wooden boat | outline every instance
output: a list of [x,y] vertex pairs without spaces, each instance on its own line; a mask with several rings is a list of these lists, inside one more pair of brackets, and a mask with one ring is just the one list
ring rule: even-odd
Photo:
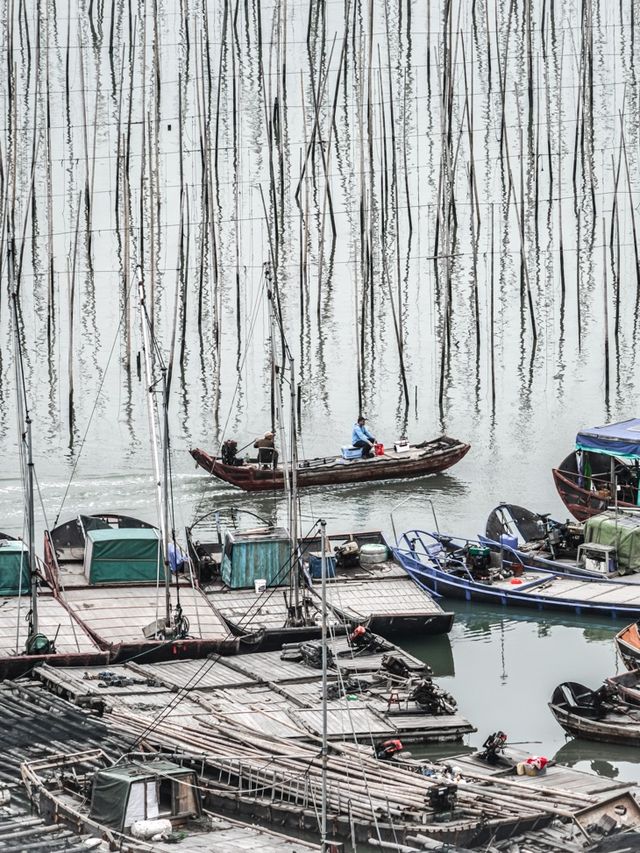
[[604,690],[593,691],[576,682],[565,682],[555,689],[549,706],[554,716],[564,730],[573,735],[589,740],[610,743],[617,743],[633,746],[640,746],[640,709],[626,704],[608,699]]
[[20,676],[39,663],[46,662],[52,665],[99,665],[106,664],[108,656],[73,618],[64,601],[56,598],[39,571],[36,563],[37,633],[32,635],[27,618],[32,606],[31,575],[28,550],[23,542],[5,534],[0,534],[0,679]]
[[605,510],[614,504],[622,508],[637,509],[639,504],[640,419],[630,419],[625,421],[584,430],[578,433],[576,439],[576,450],[568,455],[557,468],[552,471],[555,484],[562,501],[575,518],[582,521]]
[[417,530],[405,532],[394,551],[396,555],[410,575],[422,586],[437,594],[466,600],[542,609],[571,611],[579,615],[605,615],[617,618],[630,614],[640,615],[640,583],[620,579],[590,578],[564,571],[559,572],[543,568],[533,568],[500,560],[500,554],[476,541]]
[[177,847],[196,853],[214,850],[242,853],[248,849],[258,849],[263,853],[310,853],[321,850],[319,846],[253,825],[244,824],[204,808],[198,774],[185,760],[175,760],[161,755],[137,754],[113,765],[102,750],[96,749],[72,754],[60,753],[38,760],[23,762],[20,772],[30,798],[40,813],[54,822],[68,824],[77,834],[88,834],[104,840],[110,849],[130,853],[149,851],[173,851]]
[[[470,445],[455,439],[443,436],[433,440],[410,446],[409,450],[397,452],[393,449],[385,450],[384,455],[363,459],[346,460],[341,457],[327,457],[303,460],[297,463],[297,488],[315,486],[360,483],[380,480],[414,478],[445,471],[462,459],[470,449]],[[275,467],[258,464],[256,459],[237,465],[229,465],[198,447],[189,451],[198,465],[214,476],[246,491],[279,490],[284,488],[284,467],[280,463]]]
[[610,691],[612,696],[619,698],[621,702],[640,708],[640,669],[634,669],[615,676],[612,676],[605,679],[605,685]]
[[[230,636],[225,624],[210,602],[191,578],[175,573],[168,598],[164,584],[162,551],[158,530],[147,522],[114,513],[101,513],[90,516],[82,515],[45,533],[45,562],[48,580],[58,600],[62,601],[82,627],[115,662],[135,656],[144,656],[144,660],[159,660],[176,657],[200,657],[215,651],[230,652],[237,650],[237,640]],[[171,611],[171,625],[163,616],[167,603]]]
[[638,623],[634,622],[624,628],[616,634],[615,640],[617,649],[621,656],[624,663],[628,669],[633,670],[640,667],[640,629]]
[[[320,637],[320,612],[319,577],[321,556],[319,537],[302,538],[295,553],[288,532],[254,516],[262,524],[252,529],[221,529],[219,512],[213,511],[186,530],[189,553],[199,573],[204,590],[233,633],[253,646],[260,642],[261,648],[279,648],[282,644]],[[343,631],[360,623],[384,637],[405,634],[413,636],[445,634],[451,629],[454,613],[445,613],[429,594],[417,587],[393,556],[380,532],[331,536],[327,551],[327,602],[335,631]],[[373,546],[385,552],[380,562],[367,564],[360,556],[361,546]],[[347,542],[355,543],[356,555],[349,566],[336,559],[336,552]],[[292,573],[298,573],[297,587],[293,582]]]
[[541,514],[533,512],[524,507],[507,503],[501,503],[492,510],[487,520],[484,537],[478,537],[492,547],[510,546],[524,565],[550,567],[570,567],[577,572],[581,568],[577,562],[579,549],[584,541],[583,525],[568,520],[564,523],[551,518],[549,514]]

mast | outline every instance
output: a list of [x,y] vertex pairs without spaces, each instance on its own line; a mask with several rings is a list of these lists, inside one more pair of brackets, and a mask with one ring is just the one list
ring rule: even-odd
[[[276,398],[282,455],[282,463],[285,493],[287,498],[287,526],[292,542],[292,557],[289,579],[295,619],[297,622],[301,610],[300,605],[298,548],[297,468],[298,463],[296,434],[297,430],[296,415],[295,368],[293,356],[286,341],[276,306],[277,290],[272,281],[270,265],[265,263],[265,274],[270,315],[270,329],[272,360],[272,373],[274,384],[277,382]],[[290,415],[289,419],[290,437],[290,454],[287,453],[287,442],[281,381],[277,381],[282,376],[279,375],[275,333],[279,333],[282,347],[282,361],[287,362],[290,387]]]
[[[156,487],[156,497],[161,530],[165,593],[165,616],[167,629],[172,625],[172,617],[170,589],[169,545],[168,532],[168,452],[168,412],[166,367],[162,366],[162,376],[160,380],[163,397],[163,418],[160,426],[156,396],[156,387],[158,383],[153,377],[149,328],[149,320],[146,308],[144,282],[138,269],[138,290],[141,318],[142,340],[145,368],[145,379],[148,392],[148,409],[152,450]],[[160,433],[163,454],[161,473],[158,446],[158,432]]]
[[12,298],[14,320],[16,388],[20,439],[22,444],[21,451],[23,462],[23,471],[26,475],[24,484],[25,490],[27,521],[27,539],[30,585],[30,607],[26,651],[30,650],[38,631],[37,574],[35,570],[35,532],[33,455],[32,442],[32,423],[27,403],[22,350],[20,342],[18,302],[19,298],[14,279],[15,269],[14,239],[10,236],[8,240],[8,265],[9,287]]

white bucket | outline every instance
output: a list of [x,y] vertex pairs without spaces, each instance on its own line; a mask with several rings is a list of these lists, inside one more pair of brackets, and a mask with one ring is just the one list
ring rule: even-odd
[[254,582],[255,593],[258,594],[264,593],[267,587],[267,583],[266,579],[256,579]]

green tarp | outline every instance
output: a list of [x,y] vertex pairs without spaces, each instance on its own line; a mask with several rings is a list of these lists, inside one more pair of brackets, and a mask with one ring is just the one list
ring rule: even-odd
[[92,584],[121,583],[156,583],[158,576],[162,577],[163,571],[159,534],[153,529],[113,529],[87,530],[84,563],[86,579]]
[[30,593],[30,577],[28,552],[26,546],[20,541],[4,541],[0,546],[0,596],[12,596]]
[[616,550],[618,570],[620,574],[629,574],[640,570],[640,517],[634,515],[611,512],[605,512],[586,520],[584,530],[585,542],[613,546]]
[[268,586],[274,586],[288,582],[291,563],[291,539],[284,529],[279,528],[269,531],[228,533],[226,538],[221,573],[224,583],[232,589],[253,588],[256,580],[265,580]]

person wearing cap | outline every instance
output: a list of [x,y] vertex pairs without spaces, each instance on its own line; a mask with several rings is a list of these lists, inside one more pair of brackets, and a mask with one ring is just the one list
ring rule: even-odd
[[264,437],[255,441],[254,448],[258,448],[258,464],[265,465],[272,465],[276,467],[278,460],[278,453],[275,449],[273,432],[266,432]]
[[365,425],[365,419],[361,414],[352,428],[352,446],[356,448],[361,448],[363,458],[368,458],[372,456],[373,446],[376,440],[368,430]]

